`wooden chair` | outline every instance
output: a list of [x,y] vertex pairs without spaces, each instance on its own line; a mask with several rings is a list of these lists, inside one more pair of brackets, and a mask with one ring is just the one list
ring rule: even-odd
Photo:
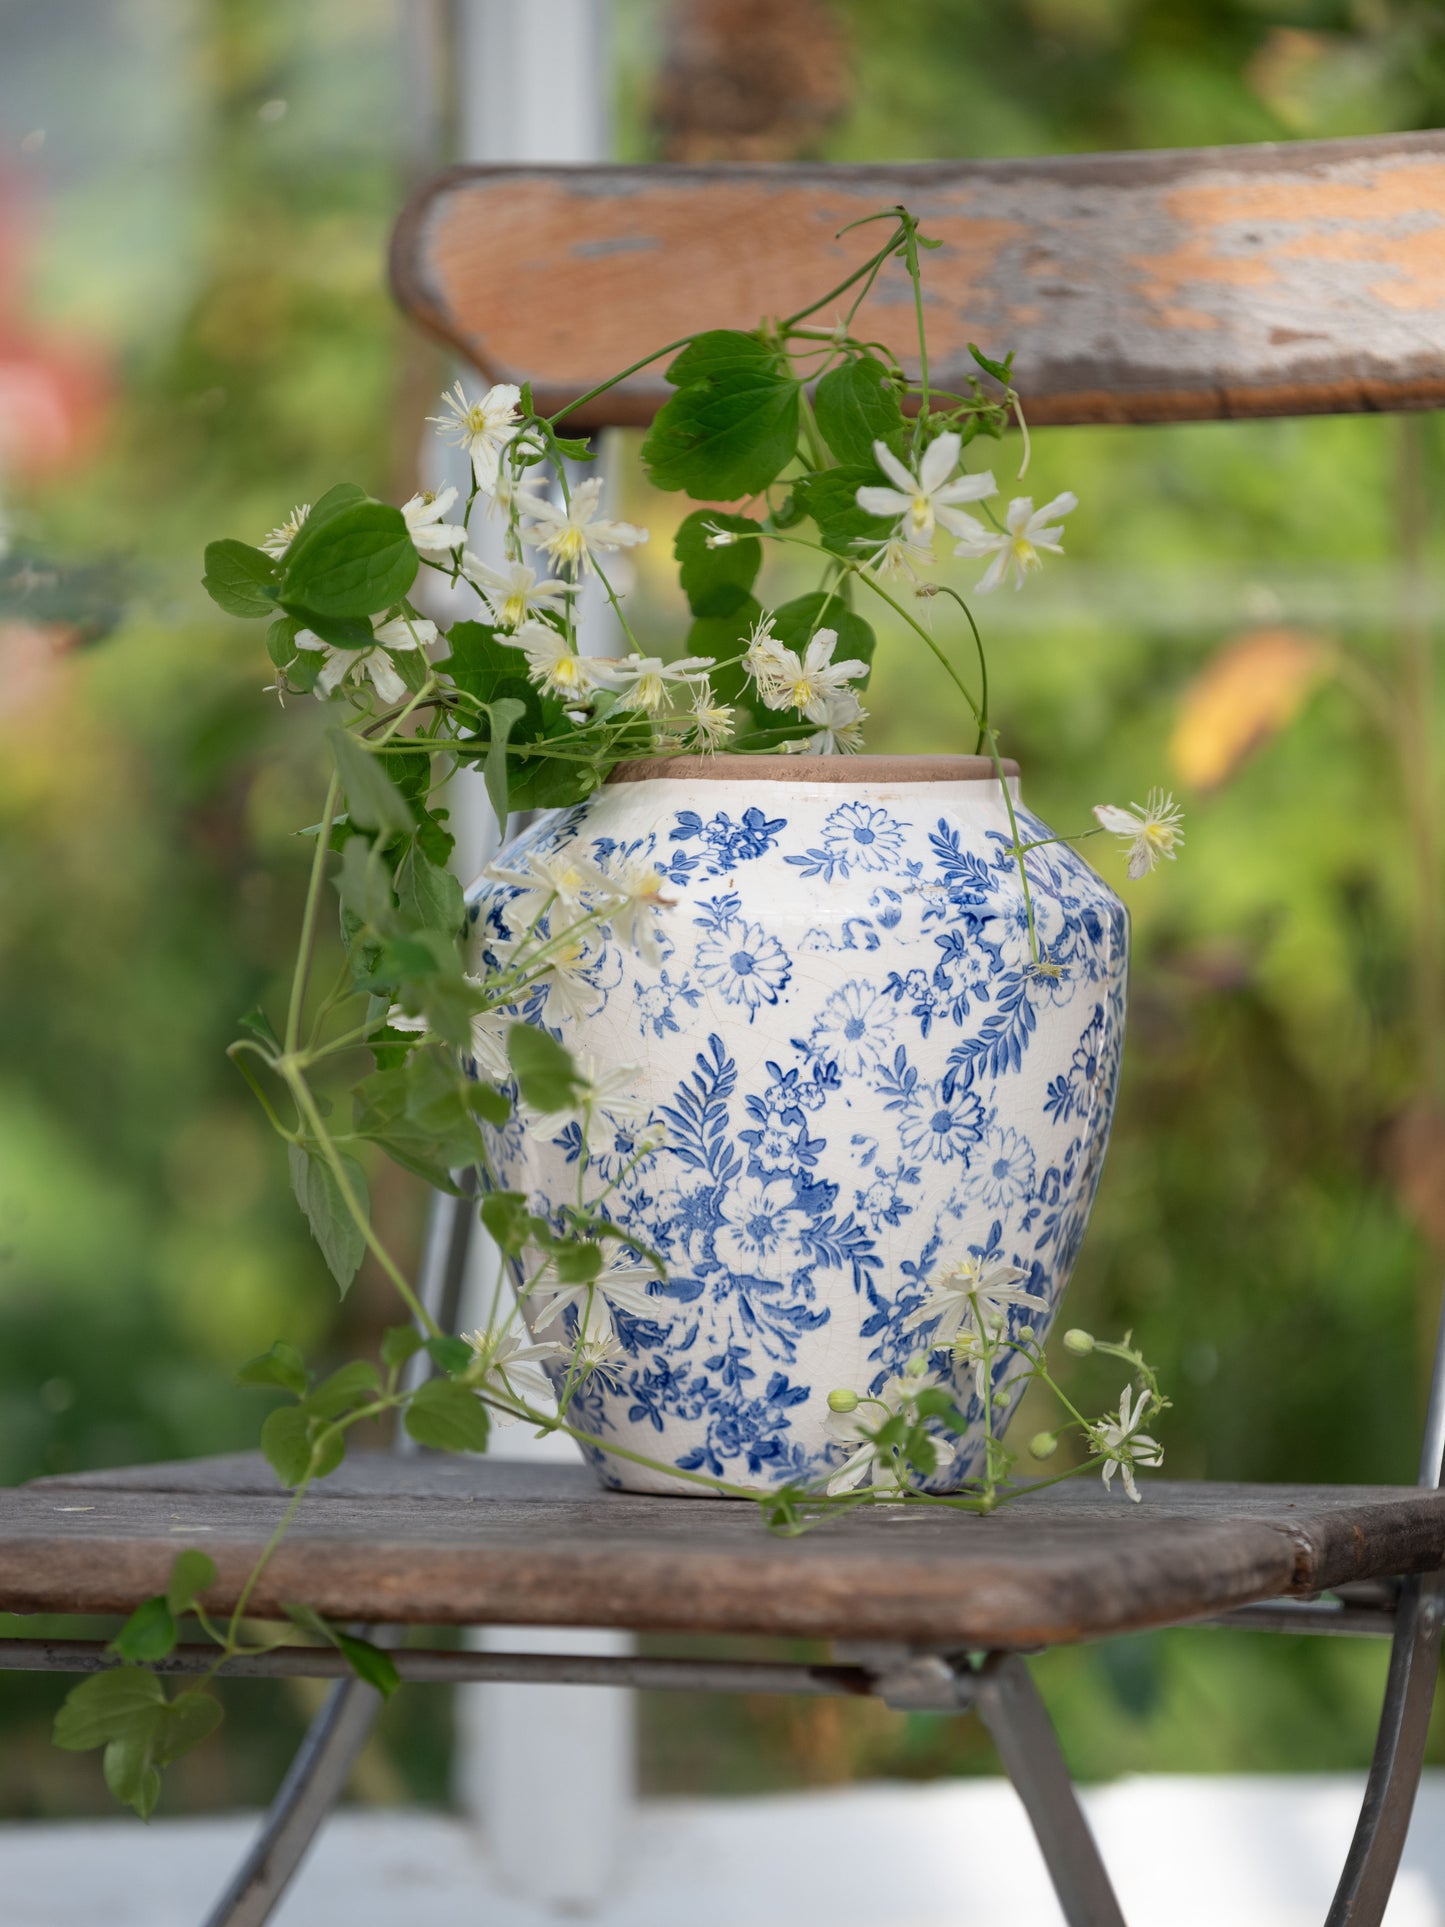
[[[406,1680],[552,1680],[732,1691],[879,1696],[893,1706],[978,1711],[992,1731],[1073,1927],[1115,1927],[1122,1919],[1023,1656],[1045,1646],[1192,1622],[1393,1638],[1384,1710],[1360,1819],[1329,1918],[1330,1927],[1380,1922],[1399,1861],[1422,1762],[1445,1606],[1445,1335],[1441,1335],[1416,1488],[1151,1483],[1137,1510],[1087,1484],[1064,1487],[994,1517],[854,1514],[794,1542],[773,1539],[748,1507],[601,1493],[584,1469],[377,1455],[348,1462],[311,1502],[254,1596],[259,1614],[298,1598],[395,1639],[406,1625],[586,1624],[723,1636],[788,1635],[842,1643],[818,1663],[398,1650]],[[456,169],[425,187],[397,224],[391,269],[402,306],[494,379],[528,379],[548,411],[698,322],[748,327],[846,277],[864,243],[836,232],[856,216],[902,200],[947,244],[929,260],[930,326],[940,383],[958,385],[969,339],[1018,347],[1019,380],[1035,422],[1136,422],[1435,406],[1445,399],[1445,135],[1293,146],[903,167]],[[0,1497],[0,1607],[21,1613],[122,1613],[163,1587],[177,1544],[203,1545],[219,1567],[212,1607],[229,1606],[284,1503],[259,1455],[40,1480]],[[254,1849],[210,1917],[211,1927],[254,1927],[268,1917],[363,1744],[377,1705],[372,1689],[343,1678],[302,1748]],[[439,1198],[429,1245],[427,1297],[444,1319],[457,1299],[471,1207]],[[666,394],[657,363],[575,415],[579,428],[647,421]],[[97,1641],[0,1641],[0,1666],[86,1671],[108,1663]],[[247,1674],[341,1676],[332,1651],[291,1648],[232,1669]],[[861,331],[907,341],[893,288],[881,287],[861,315]],[[210,1649],[180,1647],[164,1670],[197,1671]]]

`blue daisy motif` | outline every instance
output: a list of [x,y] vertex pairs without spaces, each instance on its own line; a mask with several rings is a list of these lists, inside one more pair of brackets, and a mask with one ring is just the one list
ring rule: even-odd
[[716,928],[697,945],[694,966],[697,978],[705,987],[719,991],[727,1002],[746,1008],[751,1022],[761,1004],[775,1004],[791,976],[790,961],[779,943],[759,926],[738,918]]
[[945,1079],[917,1081],[899,1115],[899,1140],[907,1156],[947,1164],[957,1159],[967,1167],[973,1150],[984,1134],[984,1113],[978,1097]]
[[990,1210],[1001,1211],[1027,1199],[1033,1191],[1035,1172],[1035,1155],[1026,1138],[1016,1129],[995,1126],[988,1131],[971,1159],[971,1184],[974,1194]]
[[895,1013],[886,991],[857,979],[844,985],[825,1002],[816,1019],[807,1047],[813,1056],[834,1062],[842,1075],[855,1076],[873,1068],[892,1054]]
[[828,818],[822,833],[823,846],[833,858],[840,873],[846,876],[850,868],[867,871],[883,870],[895,866],[903,843],[902,827],[882,809],[862,801],[855,801],[838,807]]
[[795,1205],[793,1184],[785,1178],[744,1178],[740,1179],[720,1203],[721,1222],[714,1235],[714,1254],[729,1274],[779,1283],[789,1281],[810,1261],[804,1238],[808,1217]]

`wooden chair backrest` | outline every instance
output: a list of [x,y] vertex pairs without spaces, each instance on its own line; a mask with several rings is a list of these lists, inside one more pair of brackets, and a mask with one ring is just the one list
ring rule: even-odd
[[[1015,347],[1017,380],[1033,422],[1140,422],[1427,408],[1445,403],[1445,132],[1372,139],[1001,161],[895,165],[464,167],[443,172],[412,197],[393,234],[392,281],[401,306],[495,381],[532,381],[538,407],[548,413],[645,354],[702,327],[744,327],[798,310],[843,279],[877,246],[877,226],[837,235],[848,222],[901,201],[944,246],[926,257],[930,357],[935,383],[956,388],[971,370],[970,340],[995,356]],[[907,367],[916,365],[910,290],[892,264],[860,311],[854,332],[887,341]],[[574,415],[576,427],[647,423],[668,395],[661,360]]]

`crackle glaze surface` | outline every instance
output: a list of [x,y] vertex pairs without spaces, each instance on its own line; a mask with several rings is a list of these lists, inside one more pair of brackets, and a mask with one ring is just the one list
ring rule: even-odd
[[[819,1476],[846,1456],[827,1431],[829,1389],[878,1390],[931,1335],[902,1327],[940,1265],[971,1254],[1023,1267],[1040,1308],[1012,1316],[1046,1331],[1068,1280],[1097,1186],[1112,1111],[1124,1026],[1128,925],[1122,903],[1078,854],[1056,843],[1027,857],[1040,941],[1053,970],[1034,970],[1006,809],[997,780],[810,782],[661,778],[612,785],[581,806],[539,818],[498,860],[516,869],[529,853],[572,845],[604,866],[641,856],[669,879],[656,968],[603,933],[587,951],[588,1016],[572,1018],[543,990],[524,1009],[602,1071],[635,1065],[629,1086],[666,1128],[666,1144],[631,1167],[639,1121],[603,1117],[593,1132],[584,1184],[590,1197],[617,1181],[606,1209],[662,1255],[669,1281],[654,1283],[647,1316],[611,1307],[623,1354],[611,1375],[590,1380],[573,1404],[579,1424],[647,1456],[758,1488]],[[516,1118],[491,1140],[501,1181],[549,1210],[576,1198],[579,1133],[574,1122],[541,1137]],[[482,949],[512,936],[510,886],[483,881],[470,895]],[[958,1371],[958,1395],[974,1423],[938,1490],[969,1476],[982,1456],[981,1411],[968,1369]],[[690,1489],[614,1457],[596,1454],[604,1481],[646,1491]],[[1024,841],[1050,832],[1020,807]]]

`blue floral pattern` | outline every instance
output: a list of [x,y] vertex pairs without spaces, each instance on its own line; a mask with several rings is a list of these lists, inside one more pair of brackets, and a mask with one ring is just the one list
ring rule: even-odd
[[[834,1386],[877,1391],[928,1338],[904,1327],[939,1265],[968,1254],[1021,1267],[1038,1302],[1026,1322],[1048,1328],[1083,1236],[1107,1141],[1123,1033],[1128,928],[1122,904],[1074,850],[1054,843],[1028,854],[1037,961],[998,785],[856,781],[845,802],[832,784],[756,780],[708,782],[719,808],[694,810],[698,784],[665,778],[611,787],[574,809],[542,817],[504,853],[508,868],[574,841],[598,862],[641,856],[669,879],[660,968],[600,938],[584,958],[588,1015],[568,1014],[543,985],[525,1011],[605,1069],[634,1065],[635,1115],[602,1119],[589,1144],[583,1180],[606,1211],[660,1253],[668,1275],[650,1286],[650,1313],[615,1311],[622,1358],[579,1391],[573,1408],[589,1431],[674,1465],[761,1487],[827,1475],[840,1461],[824,1427]],[[546,1139],[515,1120],[491,1138],[499,1178],[551,1213],[577,1198],[578,1127],[550,1119]],[[472,914],[484,948],[512,936],[512,886],[488,881],[472,892]],[[967,1368],[955,1382],[973,1423],[939,1489],[972,1475],[981,1457],[981,1409]],[[598,1452],[606,1481],[657,1490],[686,1488]],[[664,1127],[661,1148],[639,1151],[645,1124]],[[1050,833],[1019,808],[1025,841]]]

